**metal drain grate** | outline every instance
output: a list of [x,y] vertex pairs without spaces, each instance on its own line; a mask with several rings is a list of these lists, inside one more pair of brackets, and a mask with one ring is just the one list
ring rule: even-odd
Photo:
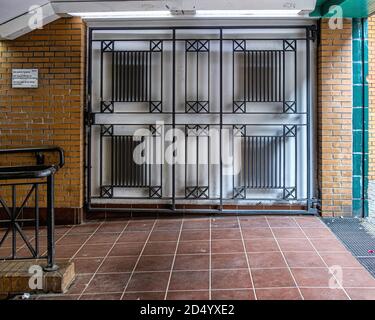
[[368,271],[375,277],[375,253],[371,252],[371,250],[375,251],[375,237],[372,231],[374,227],[373,225],[364,220],[356,218],[323,218],[323,220],[326,224],[343,243],[347,248]]
[[358,258],[358,259],[363,266],[375,277],[375,258]]

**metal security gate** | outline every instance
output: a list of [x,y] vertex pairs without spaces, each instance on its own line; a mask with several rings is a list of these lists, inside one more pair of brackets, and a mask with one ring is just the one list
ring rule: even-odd
[[314,202],[312,161],[313,157],[311,77],[311,44],[316,38],[316,25],[292,26],[193,27],[117,28],[89,28],[88,104],[87,117],[88,146],[87,197],[89,210],[100,210],[103,206],[110,210],[141,211],[176,212],[181,211],[258,213],[264,208],[273,213],[315,213]]

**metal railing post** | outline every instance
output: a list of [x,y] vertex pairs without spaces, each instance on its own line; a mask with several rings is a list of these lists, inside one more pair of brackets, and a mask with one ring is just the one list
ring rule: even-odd
[[53,174],[47,177],[47,247],[47,266],[43,269],[47,272],[56,271],[59,267],[55,263],[54,258],[55,260],[55,243],[54,234],[55,230],[54,211],[54,176]]

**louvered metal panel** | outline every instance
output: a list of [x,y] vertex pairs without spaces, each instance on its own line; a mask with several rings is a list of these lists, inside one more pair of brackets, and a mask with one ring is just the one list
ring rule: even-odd
[[149,90],[150,66],[150,51],[113,51],[113,59],[112,96],[113,94],[112,100],[115,102],[149,102]]
[[284,136],[248,136],[244,138],[243,150],[244,158],[244,163],[243,172],[246,188],[262,189],[278,189],[283,188],[284,164]]
[[244,82],[245,102],[282,102],[284,99],[284,81],[285,59],[285,52],[281,50],[266,51],[264,50],[250,50],[244,52]]
[[112,185],[115,187],[148,187],[149,185],[148,179],[149,173],[149,168],[147,164],[140,164],[136,163],[134,157],[140,159],[143,154],[134,154],[136,148],[142,141],[134,141],[133,136],[118,136],[114,135],[112,138]]

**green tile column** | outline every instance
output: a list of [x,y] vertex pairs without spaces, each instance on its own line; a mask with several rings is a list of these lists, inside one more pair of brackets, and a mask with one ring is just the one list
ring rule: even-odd
[[353,59],[353,175],[352,179],[353,187],[353,216],[360,217],[364,217],[368,216],[368,198],[367,194],[368,184],[368,85],[367,81],[368,69],[368,28],[367,19],[359,19],[353,19],[352,27],[353,25],[352,35],[353,41],[352,45]]

